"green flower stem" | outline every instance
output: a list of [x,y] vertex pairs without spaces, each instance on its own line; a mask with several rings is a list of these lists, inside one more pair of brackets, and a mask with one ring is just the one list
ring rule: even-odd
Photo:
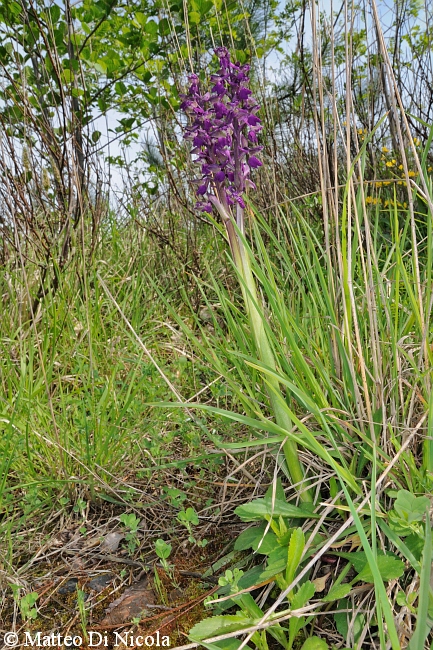
[[[242,264],[240,268],[245,285],[244,296],[253,331],[255,341],[261,361],[273,371],[277,370],[274,356],[264,325],[262,316],[258,308],[258,298],[256,286],[252,272],[249,256],[243,244],[239,241],[240,256]],[[277,424],[285,430],[290,430],[293,424],[290,417],[283,404],[280,385],[277,379],[272,376],[268,377],[269,389],[268,393],[272,408]],[[298,446],[294,441],[287,439],[283,446],[285,457],[292,482],[301,484],[305,481],[304,472],[298,456]],[[300,493],[301,499],[306,502],[313,502],[310,489]]]
[[[237,233],[232,219],[221,204],[213,203],[217,208],[225,225],[234,261],[242,279],[241,286],[244,300],[249,317],[257,350],[261,361],[274,372],[277,368],[274,355],[265,329],[262,315],[258,308],[259,303],[256,285],[251,267],[250,257]],[[284,407],[284,400],[278,380],[270,375],[268,379],[269,388],[268,392],[272,410],[278,425],[288,431],[292,428],[292,422],[289,414]],[[299,459],[297,444],[292,440],[286,440],[283,446],[284,453],[291,479],[296,484],[301,484],[305,482],[304,471]],[[312,503],[313,498],[310,490],[304,490],[299,494],[302,501]]]

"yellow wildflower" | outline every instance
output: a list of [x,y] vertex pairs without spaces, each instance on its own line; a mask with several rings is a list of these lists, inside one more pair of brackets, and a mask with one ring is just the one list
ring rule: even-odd
[[386,166],[390,168],[394,166],[395,163],[392,161],[387,161],[386,164]]
[[365,200],[366,204],[374,205],[381,204],[381,199],[377,197],[367,196]]
[[416,137],[413,139],[414,145],[418,147],[421,143],[420,139]]
[[377,181],[375,184],[376,187],[382,187],[382,183],[383,185],[382,181]]
[[403,166],[401,163],[398,168],[399,170],[403,170]]
[[417,175],[415,171],[411,170],[408,171],[408,176],[411,177],[415,177]]
[[427,170],[428,172],[432,172],[433,171],[433,167],[431,166],[429,166]]
[[389,151],[389,149],[385,146],[383,147],[382,148],[382,152],[384,153],[388,153]]

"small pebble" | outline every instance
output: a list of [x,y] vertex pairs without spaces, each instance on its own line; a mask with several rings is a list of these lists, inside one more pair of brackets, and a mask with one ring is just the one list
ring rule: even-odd
[[59,588],[58,593],[61,594],[69,594],[75,592],[78,584],[78,578],[70,578]]
[[107,587],[109,583],[113,581],[115,577],[111,572],[106,574],[101,574],[97,576],[91,580],[87,583],[87,587],[99,593]]

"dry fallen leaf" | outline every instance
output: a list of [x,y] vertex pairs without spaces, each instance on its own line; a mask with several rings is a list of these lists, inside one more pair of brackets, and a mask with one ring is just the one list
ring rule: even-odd
[[101,545],[101,551],[109,552],[111,553],[117,550],[121,540],[124,538],[124,534],[119,532],[109,532],[104,538]]
[[324,591],[326,584],[327,581],[331,575],[330,571],[329,573],[317,578],[312,581],[315,587],[316,591],[316,592],[320,593],[320,592]]
[[149,579],[145,578],[136,584],[128,588],[117,600],[113,601],[107,609],[105,616],[99,625],[115,625],[130,622],[134,617],[151,615],[150,611],[148,612],[146,608],[150,605],[155,605],[155,594],[153,590],[149,585]]

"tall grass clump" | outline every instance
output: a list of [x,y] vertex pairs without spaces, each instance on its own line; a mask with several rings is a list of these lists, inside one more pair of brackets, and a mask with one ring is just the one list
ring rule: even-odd
[[[186,375],[178,353],[172,355],[161,324],[166,322],[166,311],[147,279],[149,274],[175,306],[181,305],[180,292],[186,281],[185,270],[175,264],[162,275],[159,255],[155,254],[154,245],[133,225],[122,225],[107,214],[101,227],[100,242],[103,259],[98,253],[92,263],[83,260],[78,252],[66,271],[59,275],[56,290],[45,294],[42,309],[29,321],[33,299],[39,288],[39,273],[29,265],[24,268],[13,258],[0,272],[1,292],[8,305],[0,322],[0,534],[10,531],[16,534],[28,525],[29,517],[42,526],[53,508],[71,510],[80,502],[97,509],[108,503],[126,504],[140,497],[141,491],[122,479],[127,474],[147,480],[147,470],[172,461],[171,448],[175,439],[180,457],[201,454],[199,430],[183,413],[173,418],[159,410],[155,412],[146,403],[157,400],[165,402],[172,394],[159,369],[170,382],[182,376],[183,394],[190,396],[199,390],[196,377]],[[145,349],[152,350],[155,366],[129,333],[119,315],[118,308],[127,315],[132,328],[138,333]],[[117,306],[107,296],[97,274],[102,274],[109,285]],[[204,240],[203,248],[211,246]]]
[[[328,266],[324,237],[305,220],[293,202],[289,211],[281,209],[272,226],[249,203],[247,235],[241,241],[257,286],[253,303],[273,356],[270,364],[256,344],[256,331],[225,287],[215,277],[212,288],[217,297],[212,336],[202,327],[200,339],[183,325],[184,331],[224,380],[241,409],[234,411],[202,405],[197,407],[248,426],[251,434],[234,443],[218,443],[231,451],[266,445],[293,481],[289,456],[283,464],[280,455],[281,447],[290,439],[308,471],[308,481],[318,514],[322,515],[320,527],[307,527],[308,553],[302,548],[291,580],[280,580],[286,560],[272,565],[257,578],[258,583],[272,576],[282,591],[270,609],[251,613],[241,597],[232,599],[244,614],[243,625],[257,635],[264,624],[276,620],[284,627],[285,609],[278,616],[276,604],[307,605],[295,595],[306,591],[305,581],[324,552],[353,545],[344,557],[355,563],[363,556],[366,581],[374,583],[376,610],[373,636],[380,638],[380,647],[405,648],[401,607],[405,586],[417,573],[425,582],[429,555],[429,519],[422,524],[429,501],[422,496],[432,492],[431,442],[432,404],[431,398],[432,364],[431,317],[432,301],[431,216],[411,230],[412,214],[398,205],[397,199],[386,208],[365,204],[365,186],[348,182],[338,231],[339,247],[334,253],[337,264]],[[288,495],[271,491],[266,502],[253,501],[248,512],[239,507],[237,512],[245,521],[265,520],[266,526],[250,544],[260,553],[260,540],[270,526],[277,538],[275,549],[290,543],[303,511],[291,512],[281,507]],[[217,616],[214,622],[193,629],[190,637],[194,641],[225,634],[227,620]],[[353,611],[347,637],[361,647],[367,633],[365,620]],[[325,602],[334,601],[340,609],[349,607],[350,586],[337,580]],[[417,627],[425,640],[432,620],[427,615]],[[401,523],[413,508],[421,508],[411,525]],[[273,399],[286,414],[286,425],[277,419]],[[424,581],[425,602],[431,617],[431,592]],[[389,220],[391,235],[382,233],[383,219]],[[400,510],[398,504],[408,493],[413,498]],[[232,586],[234,595],[251,582]],[[340,633],[344,626],[336,614],[335,622]],[[287,530],[278,528],[285,513]],[[242,266],[238,278],[245,286]],[[292,499],[298,497],[297,490],[289,490]],[[319,593],[314,608],[322,607]],[[205,301],[210,288],[202,286]],[[389,572],[382,557],[389,556]],[[353,632],[354,625],[361,625],[362,632]],[[266,385],[268,396],[260,388],[261,381]],[[288,642],[284,634],[279,640],[283,646]],[[418,259],[414,262],[414,235]],[[407,564],[398,563],[396,552]],[[222,322],[228,326],[228,334],[222,330]]]
[[[195,407],[249,426],[252,435],[223,447],[234,450],[266,445],[278,458],[284,449],[285,462],[282,466],[297,489],[288,491],[293,497],[314,502],[319,524],[299,526],[307,511],[288,505],[285,492],[275,483],[266,496],[236,510],[243,521],[264,522],[238,539],[235,548],[250,548],[268,557],[264,571],[236,578],[232,573],[220,582],[224,602],[213,601],[218,615],[202,622],[191,631],[191,640],[223,648],[229,639],[244,633],[239,649],[251,640],[258,648],[267,648],[265,629],[282,647],[291,648],[302,628],[307,637],[315,631],[319,619],[305,615],[295,624],[289,611],[304,608],[320,589],[310,579],[314,566],[326,551],[352,546],[339,555],[349,561],[343,572],[345,576],[352,566],[358,574],[350,583],[338,576],[324,598],[317,594],[310,610],[318,613],[325,603],[336,603],[334,623],[348,644],[363,648],[368,634],[382,648],[423,647],[433,623],[432,591],[427,582],[431,552],[429,502],[423,495],[432,493],[431,436],[432,328],[432,187],[426,164],[432,130],[420,159],[404,117],[398,127],[400,150],[394,153],[402,161],[407,197],[402,202],[397,184],[384,191],[384,200],[369,200],[370,188],[363,177],[370,135],[360,143],[350,97],[346,107],[346,182],[342,188],[327,186],[324,166],[321,175],[324,231],[306,221],[294,200],[266,220],[244,196],[250,169],[262,166],[250,148],[260,127],[257,104],[246,89],[246,75],[241,65],[232,63],[225,49],[217,51],[221,66],[208,93],[201,92],[195,75],[183,105],[193,121],[186,132],[203,167],[197,194],[207,199],[196,207],[209,213],[215,208],[227,237],[247,316],[215,277],[212,285],[219,309],[213,320],[215,337],[202,330],[200,339],[178,319],[181,327],[226,382],[242,407],[239,412],[196,403]],[[339,610],[347,609],[354,584],[372,582],[375,604],[365,615],[352,611],[346,628]],[[281,590],[268,610],[257,606],[245,592],[271,578]],[[420,579],[411,611],[405,589],[416,574]],[[228,604],[238,607],[237,620],[221,614]],[[241,129],[247,123],[256,127],[250,142]],[[415,182],[408,169],[411,163],[417,168]],[[318,117],[317,132],[325,125]],[[367,618],[375,630],[368,633]],[[202,285],[204,300],[209,288]],[[257,382],[266,386],[266,397]],[[221,318],[229,332],[222,331]]]

